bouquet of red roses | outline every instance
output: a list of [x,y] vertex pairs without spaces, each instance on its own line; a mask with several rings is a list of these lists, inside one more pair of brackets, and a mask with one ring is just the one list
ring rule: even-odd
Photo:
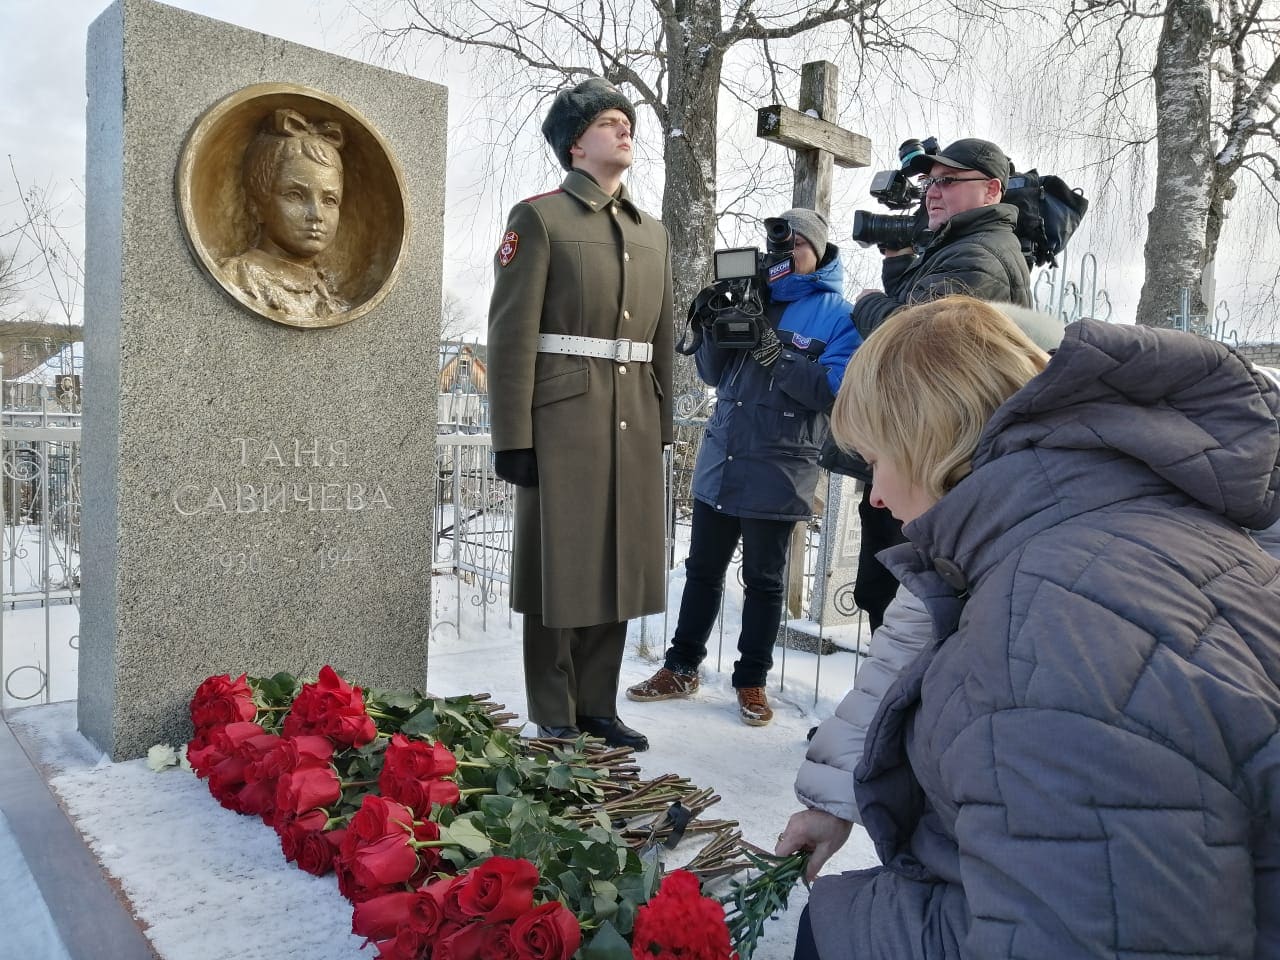
[[[642,862],[636,849],[671,835],[664,808],[686,804],[695,813],[715,798],[676,777],[640,783],[627,753],[582,741],[570,744],[522,740],[501,725],[501,708],[482,696],[442,699],[391,691],[363,691],[325,665],[314,682],[302,683],[283,672],[270,678],[215,676],[201,684],[189,706],[194,734],[187,748],[188,760],[221,805],[239,813],[258,816],[276,831],[284,857],[315,876],[335,872],[339,889],[353,904],[353,931],[376,946],[379,960],[567,960],[583,948],[596,960],[648,957],[736,960],[721,902],[702,895],[695,875],[679,870],[658,886],[658,861]],[[732,848],[741,836],[717,823],[715,849]],[[754,897],[736,889],[738,923]],[[734,870],[736,862],[724,858],[707,868],[714,874]],[[759,928],[752,928],[740,958],[748,960]]]

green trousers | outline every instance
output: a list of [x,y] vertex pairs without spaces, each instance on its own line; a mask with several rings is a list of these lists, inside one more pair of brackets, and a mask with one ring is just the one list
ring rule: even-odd
[[615,717],[620,668],[625,646],[627,622],[599,624],[587,627],[553,628],[544,625],[540,616],[525,613],[523,632],[524,667],[529,720],[541,726],[568,726],[576,724],[578,716]]

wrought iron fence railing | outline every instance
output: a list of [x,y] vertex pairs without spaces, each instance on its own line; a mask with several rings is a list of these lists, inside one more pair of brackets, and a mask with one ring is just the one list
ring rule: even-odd
[[23,408],[7,407],[0,413],[0,596],[5,613],[0,618],[0,706],[74,698],[79,625],[80,565],[80,413],[45,396]]

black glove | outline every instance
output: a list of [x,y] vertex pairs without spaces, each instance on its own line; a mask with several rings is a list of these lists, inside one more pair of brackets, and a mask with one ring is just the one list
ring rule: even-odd
[[765,326],[758,344],[750,350],[752,357],[765,368],[770,367],[776,360],[782,350],[782,346],[774,329],[770,326]]
[[523,487],[534,487],[538,485],[537,457],[533,448],[524,448],[494,452],[494,465],[496,476],[509,483]]

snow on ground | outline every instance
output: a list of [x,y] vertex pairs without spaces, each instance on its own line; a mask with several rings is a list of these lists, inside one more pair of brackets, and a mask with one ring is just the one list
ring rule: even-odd
[[[175,768],[154,775],[141,760],[111,764],[76,733],[73,702],[10,712],[8,721],[36,743],[40,761],[51,771],[50,783],[108,872],[118,879],[163,960],[221,960],[232,943],[238,960],[353,960],[370,955],[350,933],[350,909],[331,878],[313,878],[282,860],[273,832],[256,820],[222,810],[193,776]],[[705,816],[738,820],[746,839],[768,850],[797,804],[791,787],[812,725],[830,713],[853,679],[854,656],[846,651],[823,657],[791,650],[777,650],[768,692],[776,713],[772,725],[755,729],[740,722],[730,679],[741,599],[730,577],[722,649],[718,662],[719,631],[713,633],[700,691],[690,700],[639,704],[620,698],[619,715],[650,738],[651,750],[636,756],[645,777],[677,772],[723,798]],[[428,689],[438,695],[486,692],[517,714],[525,714],[518,616],[508,614],[504,595],[488,606],[478,603],[480,591],[451,577],[434,578],[436,623],[429,648]],[[644,679],[659,665],[665,636],[662,616],[633,624],[621,678],[623,687]],[[790,910],[769,927],[755,960],[788,960],[806,891],[797,887]],[[827,872],[872,866],[876,859],[866,834],[858,828],[827,868]],[[23,891],[25,866],[4,847],[0,831],[0,887]],[[677,610],[683,576],[673,573],[669,608]],[[671,852],[673,867],[688,857],[687,844]],[[854,627],[836,631],[842,642],[853,645]],[[58,957],[51,951],[23,950],[21,957]],[[28,901],[40,903],[27,875]]]

